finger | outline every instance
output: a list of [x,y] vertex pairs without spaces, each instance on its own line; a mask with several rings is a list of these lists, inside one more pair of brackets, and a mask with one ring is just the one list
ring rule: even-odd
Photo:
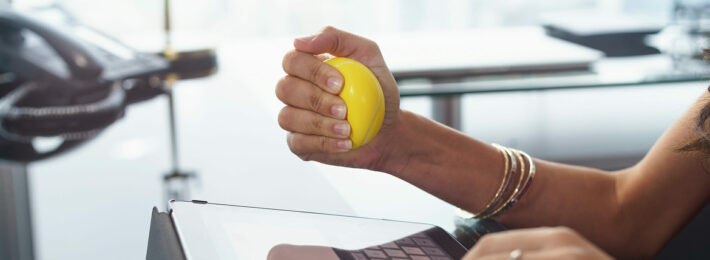
[[509,252],[516,249],[529,250],[536,250],[544,247],[549,244],[554,244],[559,240],[558,236],[562,231],[558,228],[537,228],[533,229],[524,229],[507,231],[489,234],[482,237],[476,244],[470,253],[474,256],[481,256]]
[[[329,53],[336,56],[345,57],[357,56],[358,57],[381,57],[373,54],[380,54],[379,49],[375,43],[369,39],[328,26],[319,33],[314,35],[295,39],[294,44],[296,50],[312,54]],[[365,64],[369,62],[360,60]]]
[[[554,248],[541,250],[523,250],[521,256],[517,259],[531,260],[564,259],[599,259],[595,255],[581,248],[573,247],[562,247],[558,248]],[[513,250],[509,252],[504,252],[472,258],[465,257],[464,259],[489,260],[507,260],[512,259],[511,254]]]
[[338,94],[341,90],[343,82],[343,78],[339,71],[311,54],[293,50],[287,53],[284,57],[282,63],[283,68],[286,73],[308,81],[312,82],[317,86],[326,91],[333,94]]
[[325,117],[314,112],[289,106],[285,106],[281,111],[278,118],[279,125],[285,130],[304,134],[324,136],[334,138],[348,138],[351,130],[349,123],[345,120],[341,120]]
[[328,93],[320,89],[309,82],[292,76],[286,76],[277,83],[276,90],[276,96],[286,104],[292,106],[303,109],[314,111],[322,115],[337,119],[346,119],[346,105],[342,99],[334,95]]
[[345,152],[352,149],[352,141],[348,139],[343,139],[331,138],[323,136],[307,135],[299,133],[289,133],[287,136],[287,142],[290,149],[293,153],[300,156],[305,154],[325,152],[330,153]]

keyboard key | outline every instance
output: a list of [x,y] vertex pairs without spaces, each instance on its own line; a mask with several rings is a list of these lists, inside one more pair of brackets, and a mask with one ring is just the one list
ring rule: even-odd
[[368,259],[363,253],[357,252],[351,252],[351,256],[355,259],[353,260],[368,260]]
[[430,257],[424,256],[410,256],[412,260],[433,260]]
[[432,260],[453,260],[452,258],[444,256],[434,256],[433,255]]
[[379,257],[380,258],[387,258],[387,256],[384,252],[379,250],[374,250],[366,249],[364,250],[363,250],[366,255],[371,258]]
[[423,246],[436,247],[437,245],[433,240],[426,238],[413,238],[413,239],[418,245]]
[[419,232],[421,233],[417,233],[410,236],[409,237],[425,238],[429,238],[428,235],[427,235],[423,232]]
[[384,249],[385,252],[388,256],[393,257],[407,257],[407,256],[404,251],[395,249]]
[[381,245],[382,248],[399,249],[399,245],[398,247],[394,242],[391,242]]
[[441,250],[437,248],[429,247],[421,247],[421,248],[427,255],[434,256],[446,256],[447,254]]
[[402,249],[403,250],[408,254],[413,255],[425,255],[424,250],[423,252],[420,248],[414,247],[409,247],[403,246]]
[[408,238],[403,238],[396,241],[394,242],[398,245],[403,246],[401,245],[406,245],[415,246],[416,244],[412,239]]

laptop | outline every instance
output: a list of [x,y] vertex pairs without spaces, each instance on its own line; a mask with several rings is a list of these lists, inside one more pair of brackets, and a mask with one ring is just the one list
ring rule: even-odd
[[312,259],[335,260],[403,259],[420,260],[450,260],[462,258],[467,250],[449,234],[439,227],[428,224],[318,213],[210,203],[204,202],[171,201],[169,204],[173,223],[186,259],[246,259],[289,260]]

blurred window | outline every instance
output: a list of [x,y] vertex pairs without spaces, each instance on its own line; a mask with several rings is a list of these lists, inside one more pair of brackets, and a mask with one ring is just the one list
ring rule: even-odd
[[[541,14],[570,10],[598,10],[604,12],[621,12],[665,19],[670,15],[671,0],[455,0],[239,0],[172,0],[172,7],[175,30],[210,32],[224,36],[249,37],[288,36],[310,34],[326,25],[332,25],[360,33],[378,33],[425,30],[448,30],[480,27],[513,26],[538,24]],[[158,32],[162,30],[162,0],[13,0],[14,5],[22,7],[60,3],[88,23],[116,35],[139,32]]]

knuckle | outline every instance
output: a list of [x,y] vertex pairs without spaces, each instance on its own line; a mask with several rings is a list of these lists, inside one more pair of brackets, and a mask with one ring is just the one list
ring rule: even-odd
[[334,27],[330,25],[328,25],[324,27],[322,27],[324,28],[320,31],[324,33],[330,32],[337,31],[337,28]]
[[295,134],[291,133],[290,132],[288,140],[288,144],[290,151],[300,157],[303,156],[303,139],[299,136]]
[[287,128],[288,128],[291,118],[290,115],[290,111],[289,107],[286,107],[282,108],[278,115],[278,122],[281,128],[288,130]]
[[310,72],[311,73],[310,78],[312,82],[316,83],[321,76],[321,75],[325,75],[324,67],[325,69],[324,63],[320,62],[313,62]]
[[310,96],[309,104],[310,104],[312,110],[315,111],[320,111],[323,105],[325,97],[324,97],[323,93],[318,93],[320,94],[315,94]]
[[283,59],[282,62],[282,67],[285,72],[290,72],[294,65],[293,63],[296,61],[296,57],[298,54],[296,50],[290,50],[285,54]]
[[311,161],[312,159],[312,154],[308,153],[303,153],[305,154],[301,154],[297,156],[303,161]]
[[275,88],[275,93],[277,97],[278,98],[283,101],[285,98],[287,94],[286,93],[286,85],[287,87],[289,81],[289,77],[287,76],[285,76],[278,81]]
[[298,144],[298,140],[301,138],[299,138],[293,133],[289,133],[287,137],[287,144],[291,152],[295,154],[300,157],[301,153],[301,150]]
[[288,133],[287,136],[287,145],[291,151],[291,152],[296,153],[296,151],[294,145],[294,141],[295,135],[292,133]]
[[328,147],[329,141],[328,143],[328,138],[322,136],[320,137],[319,138],[319,144],[320,150],[325,151],[329,150],[328,149]]
[[311,119],[312,125],[312,126],[316,131],[321,130],[324,124],[323,119],[319,117],[313,117],[312,121]]
[[588,254],[584,249],[577,247],[567,247],[561,250],[562,251],[561,256],[565,259],[575,260],[579,260],[588,259]]
[[493,244],[495,240],[495,236],[491,234],[487,234],[482,237],[481,238],[476,244],[476,248],[485,248],[489,247]]
[[577,235],[576,231],[568,227],[560,226],[561,227],[556,227],[554,228],[554,232],[564,237],[576,237]]
[[367,46],[369,52],[379,53],[380,51],[380,49],[378,45],[375,41],[368,39],[366,39],[366,43],[365,46]]
[[473,260],[477,258],[479,256],[475,255],[472,251],[470,251],[461,259],[464,260]]
[[478,248],[478,244],[476,242],[476,245],[468,251],[464,257],[463,256],[462,260],[469,260],[476,259],[480,258],[482,254]]
[[289,143],[289,147],[292,153],[293,153],[303,161],[309,161],[310,159],[310,154],[305,151],[305,144],[304,142],[308,141],[301,135],[297,135],[292,133],[290,134]]
[[548,236],[550,242],[555,244],[562,245],[573,243],[579,239],[579,237],[575,231],[567,227],[554,227],[553,229],[552,227]]

